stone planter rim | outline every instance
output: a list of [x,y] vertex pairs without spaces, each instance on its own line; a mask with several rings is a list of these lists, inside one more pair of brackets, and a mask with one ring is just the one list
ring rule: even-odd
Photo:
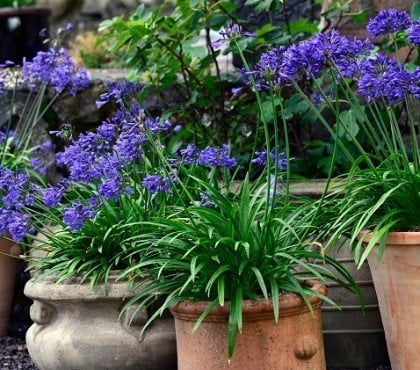
[[53,301],[59,301],[73,299],[78,299],[82,296],[84,301],[96,300],[99,298],[113,298],[118,299],[126,297],[132,297],[142,288],[141,279],[137,283],[126,281],[115,281],[119,271],[113,271],[110,275],[107,283],[103,282],[99,283],[92,289],[90,282],[86,282],[80,283],[80,277],[74,277],[59,283],[56,282],[56,278],[52,275],[42,279],[35,277],[30,279],[26,284],[24,290],[25,295],[33,299],[47,299]]

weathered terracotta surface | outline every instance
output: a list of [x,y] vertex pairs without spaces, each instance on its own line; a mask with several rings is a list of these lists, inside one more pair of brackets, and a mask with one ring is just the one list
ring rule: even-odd
[[30,314],[34,323],[29,329],[26,335],[26,341],[29,353],[40,370],[101,370],[112,369],[125,370],[130,369],[159,370],[176,369],[176,349],[174,325],[172,316],[157,319],[142,336],[141,330],[148,317],[147,311],[140,311],[134,318],[133,322],[129,325],[135,306],[119,317],[124,300],[133,296],[133,292],[125,282],[111,282],[107,296],[103,284],[93,291],[88,284],[72,283],[57,284],[52,281],[36,282],[32,279],[26,284],[24,293],[34,300]]
[[[415,370],[420,369],[420,232],[398,232],[390,234],[383,257],[379,266],[377,266],[377,247],[374,248],[368,258],[374,283],[378,298],[382,320],[384,326],[388,350],[393,370]],[[369,241],[369,235],[364,240]]]
[[[170,309],[175,318],[177,343],[178,365],[178,370],[209,370],[236,369],[269,370],[306,369],[317,370],[326,368],[322,336],[321,307],[322,302],[319,298],[310,297],[314,310],[313,316],[302,299],[293,294],[285,294],[280,297],[280,319],[277,325],[274,320],[271,300],[244,301],[243,308],[243,333],[237,335],[234,353],[230,363],[227,358],[227,320],[229,309],[228,303],[223,307],[216,307],[201,324],[197,331],[192,334],[192,329],[197,319],[207,306],[209,302],[183,302]],[[326,287],[318,283],[312,288],[326,295]]]
[[19,259],[3,254],[4,253],[15,256],[18,256],[21,252],[21,248],[15,243],[7,239],[0,237],[0,336],[5,335],[7,331],[10,315],[13,304],[13,299],[15,284],[16,271],[19,264]]

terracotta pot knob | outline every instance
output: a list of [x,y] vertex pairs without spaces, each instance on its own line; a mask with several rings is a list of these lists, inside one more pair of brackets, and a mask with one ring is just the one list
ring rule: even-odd
[[51,305],[38,301],[35,300],[33,304],[31,305],[30,310],[30,316],[32,320],[33,321],[37,324],[39,325],[43,325],[49,322],[54,313],[54,309]]
[[307,360],[311,358],[316,354],[318,346],[317,340],[314,338],[310,336],[302,336],[297,340],[295,349],[294,350],[295,357],[302,360]]

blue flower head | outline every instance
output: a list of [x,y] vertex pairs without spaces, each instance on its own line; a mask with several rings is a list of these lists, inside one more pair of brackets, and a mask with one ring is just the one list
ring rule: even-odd
[[151,193],[154,194],[158,192],[171,193],[171,191],[170,186],[171,182],[169,179],[165,178],[160,175],[156,174],[152,175],[146,175],[143,180],[141,185]]
[[413,23],[409,30],[408,35],[408,41],[412,44],[418,46],[420,46],[420,21],[416,21],[418,22]]
[[35,88],[39,84],[46,84],[53,87],[57,93],[68,91],[71,95],[75,95],[77,91],[82,90],[88,87],[90,83],[86,70],[76,66],[65,49],[62,48],[58,49],[52,48],[48,51],[39,51],[32,61],[28,62],[25,58],[23,62],[22,72],[25,79],[31,88]]
[[367,26],[367,29],[371,37],[375,37],[385,35],[391,33],[395,33],[399,31],[405,30],[409,28],[411,24],[411,19],[409,13],[404,11],[401,12],[395,9],[388,9],[384,10],[381,10],[376,17],[370,20]]

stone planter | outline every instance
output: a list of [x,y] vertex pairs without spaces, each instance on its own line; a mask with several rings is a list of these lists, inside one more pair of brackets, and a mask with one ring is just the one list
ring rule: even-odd
[[[257,301],[245,300],[242,307],[243,327],[242,333],[237,334],[233,358],[228,362],[227,352],[229,303],[225,303],[224,307],[219,306],[212,310],[193,334],[192,330],[196,321],[208,306],[209,302],[182,302],[171,308],[171,312],[175,318],[178,360],[178,370],[253,369],[257,370],[290,369],[303,369],[322,370],[326,368],[322,335],[321,305],[323,300],[314,296],[310,297],[314,313],[313,316],[301,297],[288,293],[280,296],[280,315],[279,322],[275,324],[271,300],[262,299]],[[328,292],[324,285],[314,282],[312,289],[324,295]]]
[[135,315],[130,326],[129,322],[137,307],[133,306],[120,316],[124,301],[134,295],[134,291],[124,282],[117,282],[111,278],[106,295],[104,284],[99,284],[94,292],[88,284],[82,284],[75,280],[58,284],[50,278],[38,283],[32,279],[26,283],[24,293],[34,301],[29,312],[34,323],[27,332],[26,341],[29,353],[40,370],[79,370],[83,369],[96,370],[116,369],[121,370],[130,369],[157,370],[176,369],[176,345],[173,319],[169,316],[156,319],[142,336],[141,330],[148,317],[147,311],[141,311]]

